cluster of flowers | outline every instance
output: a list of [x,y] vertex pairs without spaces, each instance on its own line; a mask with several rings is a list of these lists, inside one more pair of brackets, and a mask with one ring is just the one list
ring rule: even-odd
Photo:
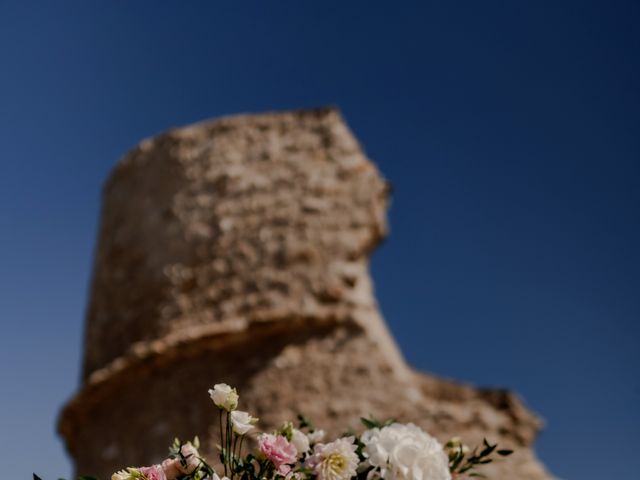
[[218,407],[221,444],[219,448],[220,466],[217,473],[198,453],[199,443],[197,439],[183,444],[176,440],[170,450],[170,456],[160,464],[147,467],[125,469],[113,474],[111,480],[388,480],[449,480],[467,475],[480,477],[475,468],[491,462],[493,453],[503,456],[511,454],[510,450],[498,450],[485,440],[482,446],[471,451],[458,439],[453,439],[444,446],[413,423],[403,424],[391,421],[382,423],[369,419],[362,419],[366,429],[362,435],[348,434],[329,442],[324,443],[325,431],[315,429],[309,420],[299,415],[298,429],[288,422],[275,432],[257,434],[257,451],[243,455],[243,442],[248,435],[253,433],[258,419],[243,411],[237,410],[239,397],[235,389],[225,384],[217,384],[209,392],[214,404]]

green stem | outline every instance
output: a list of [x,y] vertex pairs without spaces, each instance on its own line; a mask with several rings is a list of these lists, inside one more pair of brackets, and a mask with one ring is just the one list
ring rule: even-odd
[[235,458],[236,455],[237,457],[236,453],[238,441],[238,436],[236,435],[234,435],[232,451]]
[[227,461],[229,464],[229,474],[231,479],[233,479],[234,474],[232,462],[231,439],[232,441],[231,429],[231,425],[230,412],[227,412],[226,419],[226,428],[227,434],[226,438],[227,454]]
[[243,434],[240,438],[239,446],[238,451],[238,456],[241,457],[242,457],[242,446],[244,439],[245,436]]
[[225,439],[223,430],[222,425],[222,410],[220,410],[219,412],[219,416],[220,438],[220,445],[222,450],[223,456],[224,475],[227,476],[226,454],[225,447]]

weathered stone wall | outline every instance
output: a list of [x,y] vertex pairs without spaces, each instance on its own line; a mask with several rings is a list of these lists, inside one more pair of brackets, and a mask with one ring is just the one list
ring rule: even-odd
[[378,311],[368,271],[368,256],[386,233],[387,185],[333,108],[295,112],[233,117],[174,130],[142,143],[119,163],[104,190],[101,229],[87,321],[83,386],[61,414],[60,427],[79,472],[106,475],[123,465],[147,464],[162,458],[174,434],[186,439],[198,434],[207,446],[216,443],[217,415],[205,391],[215,383],[224,381],[239,387],[242,407],[262,418],[261,427],[268,429],[302,411],[333,434],[356,424],[359,415],[368,414],[414,421],[442,439],[458,434],[472,443],[484,435],[518,449],[517,456],[493,468],[496,478],[542,479],[548,477],[530,450],[539,422],[511,393],[480,391],[412,371],[403,360]]

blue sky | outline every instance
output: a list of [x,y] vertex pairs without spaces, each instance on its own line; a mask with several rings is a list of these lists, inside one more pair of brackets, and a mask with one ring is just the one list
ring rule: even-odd
[[475,384],[513,388],[548,422],[536,446],[541,458],[557,476],[570,479],[632,478],[631,463],[640,447],[640,349],[640,62],[639,5],[635,2],[333,2],[91,1],[27,2],[0,0],[0,288],[2,409],[0,445],[6,478],[27,478],[34,469],[48,479],[70,474],[70,464],[54,429],[57,411],[78,385],[82,326],[96,234],[100,186],[119,156],[143,138],[174,126],[227,114],[336,104],[395,190],[390,215],[392,237],[375,253],[372,268],[382,309],[408,360],[419,368]]

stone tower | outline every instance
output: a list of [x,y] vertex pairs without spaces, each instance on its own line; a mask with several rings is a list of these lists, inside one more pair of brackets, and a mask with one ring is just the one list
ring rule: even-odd
[[206,392],[215,383],[226,382],[239,388],[242,408],[261,418],[261,428],[267,430],[302,411],[330,433],[339,433],[348,425],[357,427],[360,414],[415,422],[443,440],[456,434],[472,444],[485,436],[517,450],[516,455],[486,471],[499,479],[535,480],[549,478],[530,450],[540,423],[510,392],[480,390],[413,371],[402,358],[377,308],[368,269],[369,255],[385,235],[388,187],[375,166],[368,160],[336,109],[324,109],[232,117],[173,130],[141,143],[118,164],[104,188],[102,218],[87,320],[82,388],[61,413],[59,427],[79,472],[107,477],[121,466],[150,464],[161,459],[174,436],[186,439],[198,434],[206,447],[216,444],[217,415]]

